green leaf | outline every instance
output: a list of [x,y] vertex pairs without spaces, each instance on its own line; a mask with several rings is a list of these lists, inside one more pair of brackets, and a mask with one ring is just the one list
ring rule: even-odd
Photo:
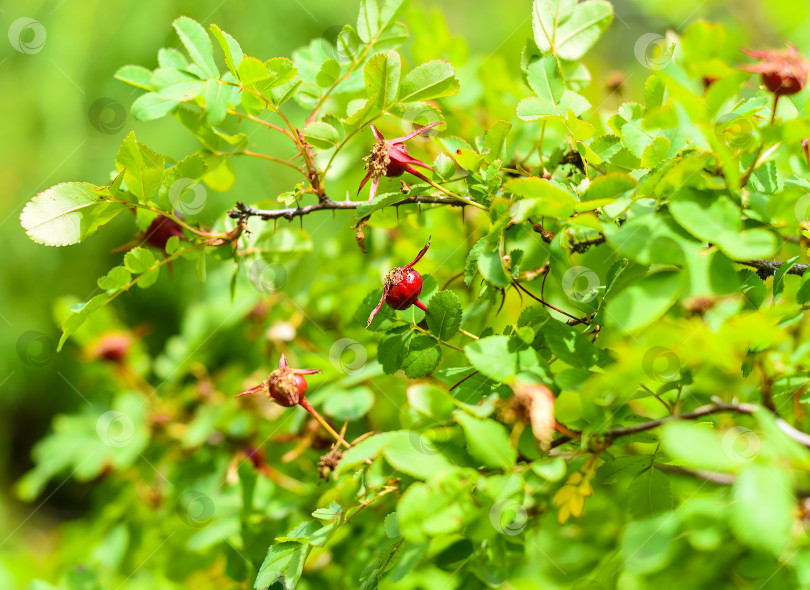
[[116,291],[125,287],[131,281],[131,273],[127,268],[120,266],[116,266],[109,271],[106,275],[98,279],[97,283],[100,289],[107,291]]
[[370,44],[382,32],[389,27],[405,6],[405,0],[361,0],[360,10],[357,23],[357,33],[364,43]]
[[798,289],[796,293],[796,301],[799,305],[803,305],[807,304],[810,300],[810,272],[806,272],[802,275],[800,284]]
[[618,229],[611,225],[606,225],[606,235],[608,243],[622,255],[643,265],[660,264],[682,265],[695,256],[702,245],[696,241],[667,214],[660,212],[638,216],[623,224]]
[[501,158],[505,148],[506,141],[506,137],[512,127],[511,123],[501,120],[494,123],[487,132],[484,138],[483,145],[484,149],[488,151],[485,156],[485,161],[489,164]]
[[612,21],[613,15],[612,5],[602,0],[588,0],[579,4],[574,0],[534,0],[532,25],[535,42],[542,53],[552,53],[559,58],[567,60],[578,60],[596,43]]
[[433,164],[434,169],[441,179],[446,180],[450,180],[456,171],[456,166],[452,159],[446,153],[439,153],[436,158]]
[[613,199],[619,198],[626,193],[635,189],[638,185],[637,181],[628,174],[618,173],[611,173],[593,179],[586,190],[582,194],[582,201],[594,200]]
[[150,92],[141,96],[133,102],[131,109],[134,117],[139,120],[146,121],[161,118],[177,107],[179,101],[173,99],[165,98],[158,94]]
[[467,356],[473,366],[486,376],[500,382],[507,382],[520,372],[527,371],[537,371],[539,367],[536,352],[529,346],[517,339],[506,336],[489,336],[470,343],[464,348]]
[[398,327],[388,332],[379,339],[377,349],[377,359],[386,374],[394,374],[400,369],[407,353],[410,340],[414,332],[406,327]]
[[397,514],[396,512],[392,512],[387,515],[384,520],[384,528],[386,535],[389,539],[396,539],[401,537],[401,533],[400,529],[398,525]]
[[227,114],[229,89],[222,84],[217,80],[208,80],[202,92],[202,96],[205,102],[205,121],[210,126],[215,126],[220,124],[225,118]]
[[657,136],[643,151],[641,158],[641,166],[647,168],[653,168],[663,161],[667,156],[670,150],[671,146],[670,140],[662,136]]
[[329,59],[324,61],[316,77],[317,84],[322,88],[328,88],[334,84],[340,77],[341,68],[339,62],[333,59]]
[[662,271],[650,275],[630,285],[618,293],[608,301],[605,311],[605,323],[625,333],[631,333],[647,326],[665,314],[677,298],[679,286],[679,273],[672,271]]
[[438,366],[442,355],[440,346],[438,341],[431,336],[424,334],[417,334],[410,340],[409,345],[408,352],[403,360],[401,368],[405,371],[406,377],[413,378],[423,377],[429,374]]
[[598,364],[602,358],[603,352],[597,348],[583,335],[572,327],[555,320],[549,320],[543,324],[541,330],[546,344],[554,355],[570,366],[583,369],[589,369]]
[[663,569],[670,561],[677,547],[675,540],[679,527],[679,520],[671,513],[665,513],[658,516],[628,523],[621,535],[619,552],[623,563],[623,570],[641,575],[656,572]]
[[367,96],[371,97],[381,109],[385,109],[395,102],[399,88],[401,73],[401,59],[398,51],[392,50],[385,53],[380,53],[371,57],[364,67],[364,77]]
[[481,254],[487,248],[487,238],[485,237],[478,240],[470,251],[465,262],[464,277],[464,281],[467,286],[471,285],[472,281],[476,274],[478,269],[478,260]]
[[353,468],[364,464],[366,460],[377,456],[385,445],[389,443],[395,436],[398,431],[390,431],[371,436],[354,445],[344,453],[336,471],[338,476]]
[[701,191],[688,187],[683,187],[671,196],[670,210],[674,218],[688,231],[698,238],[717,245],[730,259],[741,260],[756,258],[766,258],[774,254],[779,246],[779,239],[775,233],[763,228],[742,229],[741,211],[728,194],[721,191]]
[[564,115],[571,111],[577,116],[581,115],[591,107],[590,103],[582,96],[570,90],[566,89],[558,105],[552,105],[546,100],[536,97],[530,97],[522,100],[518,103],[516,113],[519,118],[524,121],[537,121],[552,118],[562,119]]
[[366,415],[371,409],[374,404],[375,398],[371,390],[365,387],[356,387],[348,390],[329,390],[329,395],[325,396],[322,406],[324,413],[340,421],[347,420],[356,420]]
[[124,173],[123,178],[128,190],[134,194],[141,203],[149,203],[152,199],[161,185],[163,178],[165,162],[165,157],[155,152],[137,140],[134,132],[130,132],[122,142],[116,155],[116,168]]
[[527,80],[531,88],[548,111],[555,114],[561,114],[556,105],[561,101],[565,88],[564,80],[558,63],[555,57],[547,56],[534,61],[527,67]]
[[394,432],[383,444],[381,451],[387,462],[396,469],[415,478],[425,480],[447,472],[453,472],[456,468],[436,447],[432,442],[419,432],[402,430]]
[[469,501],[464,499],[462,494],[470,495],[455,479],[431,485],[418,482],[409,486],[403,494],[397,505],[398,520],[403,537],[411,543],[424,543],[433,537],[445,537],[459,531],[470,514]]
[[563,219],[572,215],[577,201],[570,193],[545,179],[534,177],[512,178],[504,184],[503,190],[533,201],[517,204],[518,209],[513,210],[513,222],[523,221],[533,216],[548,216]]
[[368,216],[374,212],[389,206],[408,199],[410,195],[404,194],[400,191],[397,192],[378,194],[372,202],[359,205],[356,210],[355,219],[361,219]]
[[219,78],[219,73],[214,60],[213,51],[213,46],[209,37],[205,30],[199,23],[188,17],[182,16],[177,19],[173,22],[173,26],[192,60],[200,69],[206,78]]
[[174,48],[162,48],[158,50],[158,63],[161,68],[170,68],[186,70],[188,66],[188,61],[182,52]]
[[424,383],[418,383],[408,387],[406,392],[409,404],[411,408],[424,415],[442,421],[448,419],[451,415],[454,408],[452,396],[444,389],[432,384]]
[[325,149],[329,149],[336,146],[340,141],[340,137],[337,130],[330,124],[322,121],[318,121],[309,124],[304,128],[305,140],[316,148]]
[[120,68],[115,74],[115,78],[139,88],[146,90],[151,91],[152,87],[150,81],[152,75],[152,71],[141,66],[133,65],[128,65]]
[[124,260],[125,267],[131,272],[135,274],[140,274],[150,269],[156,262],[153,254],[148,250],[142,247],[138,247],[126,253]]
[[664,82],[661,77],[654,74],[647,78],[644,87],[645,105],[648,111],[661,107],[663,104],[666,87]]
[[641,519],[663,512],[671,510],[673,506],[673,498],[669,478],[660,470],[650,466],[635,477],[630,485],[628,503],[634,518]]
[[429,330],[438,338],[441,340],[447,341],[456,335],[461,324],[462,314],[462,310],[460,302],[457,296],[451,291],[440,291],[431,297],[427,306],[426,318]]
[[64,246],[78,243],[96,233],[97,229],[121,211],[124,206],[104,201],[98,192],[105,188],[85,183],[63,183],[49,188],[37,195],[26,204],[20,216],[20,222],[26,233],[34,242],[49,246]]
[[[273,584],[281,579],[285,590],[295,590],[303,570],[304,563],[311,548],[308,537],[304,537],[303,542],[298,540],[281,542],[271,545],[257,575],[254,588],[263,589]],[[309,523],[312,527],[306,530],[310,535],[314,533],[314,528],[318,527],[318,523]],[[296,536],[303,534],[299,532]],[[290,536],[294,536],[291,531]]]
[[679,463],[691,468],[708,470],[725,471],[735,470],[745,464],[746,457],[736,454],[734,447],[736,432],[722,437],[709,425],[683,421],[670,423],[663,426],[661,432],[661,444],[665,452]]
[[242,49],[236,40],[230,35],[222,30],[215,24],[210,24],[209,29],[218,42],[224,54],[224,58],[226,65],[231,73],[238,79],[238,66],[244,56]]
[[493,251],[480,252],[477,259],[478,269],[482,276],[490,283],[498,287],[506,287],[510,285],[511,281],[509,276],[504,269],[499,254]]
[[400,87],[399,100],[403,102],[412,102],[430,100],[457,94],[461,85],[455,75],[455,70],[450,63],[440,60],[435,60],[424,63],[407,73],[402,80]]
[[78,304],[72,307],[70,315],[66,318],[61,327],[63,333],[57,347],[59,352],[66,341],[87,319],[92,313],[107,303],[110,297],[105,293],[94,296],[89,301]]
[[468,450],[470,455],[486,467],[499,468],[507,470],[515,466],[517,458],[517,450],[512,447],[509,440],[509,433],[503,425],[491,419],[479,419],[459,410],[455,415],[455,419],[462,427],[464,431]]
[[731,515],[730,522],[732,529],[741,540],[754,548],[770,551],[776,558],[780,557],[790,542],[794,520],[792,515],[795,501],[792,491],[792,484],[789,472],[777,464],[769,465],[752,464],[740,472],[734,485],[734,502],[730,505]]

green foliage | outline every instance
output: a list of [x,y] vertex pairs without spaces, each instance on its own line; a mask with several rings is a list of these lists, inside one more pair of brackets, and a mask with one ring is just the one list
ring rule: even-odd
[[[501,80],[509,109],[488,94],[493,71],[475,72],[481,92],[468,96],[454,65],[422,46],[407,54],[404,0],[361,0],[356,25],[345,25],[334,39],[316,39],[285,57],[255,58],[224,30],[180,16],[173,25],[182,49],[160,49],[155,69],[126,65],[115,76],[140,91],[130,110],[142,122],[171,116],[200,143],[197,151],[177,160],[126,134],[109,166],[116,171],[109,185],[64,182],[36,194],[21,212],[21,224],[32,241],[56,247],[85,242],[127,209],[134,236],[85,302],[58,306],[59,348],[71,339],[92,368],[87,379],[103,383],[86,412],[60,415],[34,450],[34,467],[16,484],[19,498],[32,502],[65,475],[104,490],[89,500],[101,513],[97,546],[87,548],[65,588],[116,587],[129,581],[123,565],[148,561],[158,543],[166,549],[158,565],[176,587],[213,585],[263,588],[580,587],[642,588],[682,584],[681,573],[711,561],[692,587],[722,587],[726,571],[739,587],[810,587],[805,522],[808,479],[806,302],[810,301],[806,264],[808,165],[799,141],[810,134],[807,90],[776,103],[764,89],[744,88],[749,77],[733,67],[722,28],[694,22],[662,50],[636,102],[593,108],[584,58],[613,21],[613,7],[603,0],[534,0],[519,75]],[[161,353],[136,352],[137,284],[188,303]],[[231,397],[263,381],[283,354],[294,367],[314,367],[305,399],[322,414],[310,421],[307,406],[282,408],[263,399]],[[433,234],[432,248],[415,265],[424,270],[419,304],[399,311],[387,305],[365,326],[392,279]],[[233,161],[249,157],[295,178],[278,196],[231,195],[241,169]],[[367,172],[382,185],[373,200],[346,198]],[[406,168],[397,185],[397,137],[426,168]],[[342,231],[359,245],[352,263],[334,235]],[[309,220],[327,210],[336,214],[328,233]],[[283,142],[284,150],[265,154],[260,132]],[[173,234],[161,243],[151,232],[158,220],[171,225]],[[171,276],[175,269],[194,268],[198,283]],[[389,139],[372,143],[371,122]],[[118,311],[134,328],[116,331]]]

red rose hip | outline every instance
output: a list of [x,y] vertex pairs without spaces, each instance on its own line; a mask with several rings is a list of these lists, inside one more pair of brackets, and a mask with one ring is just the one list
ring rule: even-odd
[[396,310],[404,310],[414,305],[425,311],[426,307],[419,299],[423,286],[422,276],[412,267],[424,256],[430,245],[430,237],[427,243],[411,263],[403,267],[396,267],[389,272],[384,281],[382,298],[370,315],[366,327],[368,328],[376,315],[381,308],[383,303]]
[[262,392],[283,407],[290,407],[301,404],[305,401],[304,395],[308,387],[305,375],[320,373],[319,369],[299,369],[289,367],[284,354],[282,354],[279,364],[279,368],[271,372],[267,379],[259,385],[237,395],[238,397]]
[[421,276],[415,269],[409,269],[401,279],[391,287],[385,300],[390,307],[396,310],[404,310],[414,304],[420,303],[418,297],[422,291],[423,283]]
[[151,246],[160,250],[165,250],[167,242],[171,237],[176,236],[182,240],[185,238],[181,226],[171,218],[159,214],[150,224],[145,233],[144,240]]
[[810,64],[802,58],[795,46],[791,46],[786,50],[779,51],[773,50],[758,51],[743,49],[741,50],[748,55],[760,59],[759,63],[745,66],[741,68],[746,71],[760,74],[762,83],[772,93],[778,97],[796,94],[806,85],[810,68]]

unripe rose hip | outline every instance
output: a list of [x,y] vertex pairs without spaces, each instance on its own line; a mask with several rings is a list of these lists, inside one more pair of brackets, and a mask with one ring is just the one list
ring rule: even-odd
[[307,390],[307,382],[304,376],[322,372],[317,369],[299,369],[289,367],[284,354],[282,354],[279,364],[279,368],[270,373],[267,379],[259,385],[237,395],[238,397],[262,392],[283,407],[290,407],[301,404],[305,400],[304,395]]
[[389,272],[384,281],[383,293],[380,301],[369,317],[366,328],[368,328],[384,302],[396,310],[405,310],[414,304],[425,312],[426,306],[418,299],[423,287],[423,281],[421,275],[413,267],[426,253],[430,245],[430,237],[427,243],[411,263],[403,267],[396,267]]

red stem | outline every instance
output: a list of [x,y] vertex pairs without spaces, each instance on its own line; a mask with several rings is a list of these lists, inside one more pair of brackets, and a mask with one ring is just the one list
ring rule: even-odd
[[298,404],[312,415],[339,443],[344,445],[347,449],[352,447],[339,433],[335,431],[308,401],[306,398],[302,397]]
[[421,300],[417,299],[414,305],[415,305],[421,310],[426,312],[427,310],[426,306],[425,305]]

